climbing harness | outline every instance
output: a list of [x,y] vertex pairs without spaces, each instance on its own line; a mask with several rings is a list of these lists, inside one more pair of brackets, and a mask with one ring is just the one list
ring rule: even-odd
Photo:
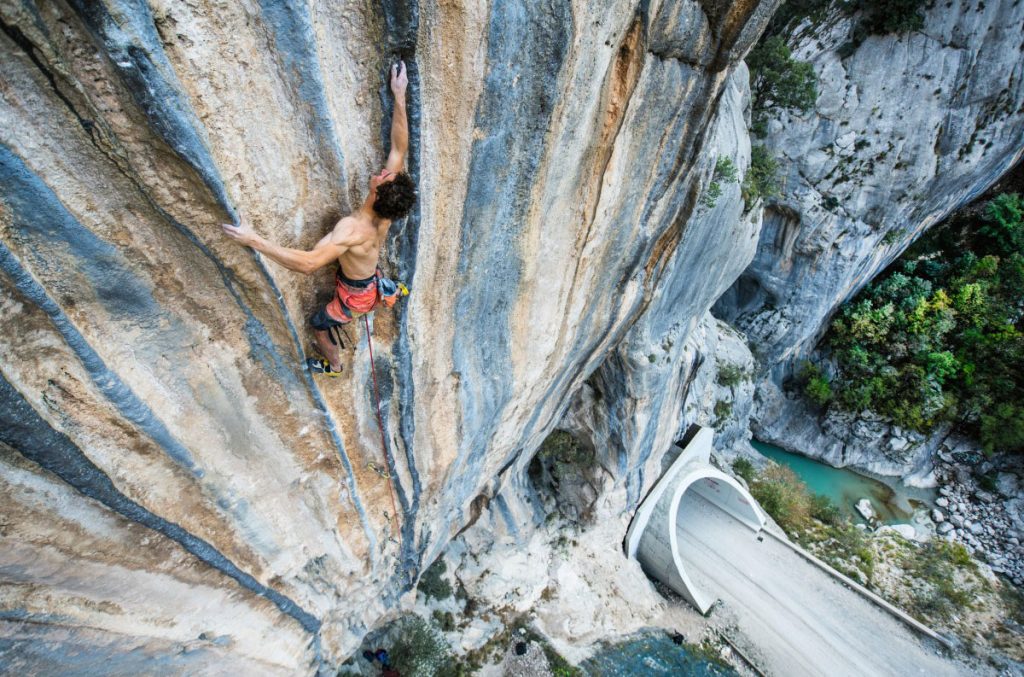
[[[373,379],[376,408],[378,425],[380,432],[385,465],[387,468],[387,448],[381,413],[379,390],[377,380],[373,354],[371,334],[368,318],[368,315],[364,315],[364,326],[365,326],[370,359],[370,369]],[[390,473],[387,476],[392,508],[392,514],[397,516],[397,511],[394,488]],[[374,471],[382,474],[375,467]],[[408,293],[407,289],[403,295]]]

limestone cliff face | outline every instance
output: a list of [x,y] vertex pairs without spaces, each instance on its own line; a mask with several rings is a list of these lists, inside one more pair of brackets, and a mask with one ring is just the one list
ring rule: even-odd
[[1020,36],[1024,26],[1024,6],[1012,2],[978,3],[956,1],[927,9],[924,29],[907,35],[871,36],[846,58],[839,56],[855,18],[835,11],[820,23],[799,25],[789,40],[796,57],[813,63],[820,91],[814,109],[805,115],[779,113],[768,125],[767,147],[780,162],[781,195],[767,207],[754,262],[715,306],[715,316],[728,320],[745,333],[760,362],[761,373],[754,402],[743,401],[743,408],[752,412],[751,427],[758,437],[835,465],[900,476],[914,484],[932,484],[933,455],[945,436],[945,430],[926,438],[898,428],[865,412],[855,417],[833,411],[824,417],[781,387],[824,332],[834,310],[894,260],[918,235],[981,193],[1019,160],[1024,150],[1024,76]]
[[[602,453],[604,466],[614,470],[615,483],[626,490],[618,506],[635,506],[650,483],[661,474],[661,455],[693,422],[712,427],[717,423],[710,415],[719,399],[714,395],[717,371],[728,364],[747,376],[740,379],[749,387],[753,368],[746,350],[735,351],[727,347],[735,333],[723,324],[719,325],[706,311],[729,286],[753,257],[760,228],[761,207],[744,212],[739,183],[728,183],[712,208],[701,204],[686,225],[680,244],[667,264],[666,275],[645,312],[579,393],[564,424]],[[748,74],[744,66],[731,78],[724,93],[704,164],[711,170],[719,158],[729,158],[744,174],[750,162],[750,145],[744,113],[749,107]],[[718,424],[740,419],[745,437],[746,419],[728,414]],[[735,440],[735,434],[719,437],[726,446]],[[739,399],[749,407],[751,392]]]
[[[595,369],[625,418],[638,414],[636,388],[662,384],[671,390],[648,421],[622,420],[623,482],[635,498],[643,487],[644,444],[662,442],[657,426],[681,407],[677,361],[696,322],[752,255],[757,218],[726,198],[706,214],[696,206],[718,154],[727,153],[744,167],[749,151],[742,123],[744,77],[731,75],[777,3],[495,1],[489,4],[399,1],[196,3],[131,0],[40,2],[6,0],[0,6],[0,467],[4,480],[0,588],[5,656],[27,671],[76,660],[82,671],[136,673],[143,664],[237,674],[240,664],[260,673],[309,671],[344,659],[368,628],[389,612],[484,497],[513,524],[531,516],[506,509],[533,451]],[[373,317],[374,369],[380,382],[387,454],[381,450],[365,329],[351,326],[343,378],[321,383],[300,368],[310,344],[303,324],[332,272],[303,279],[222,238],[218,225],[242,212],[266,237],[307,249],[364,195],[368,176],[383,160],[391,104],[383,74],[396,55],[409,62],[413,173],[422,195],[415,213],[392,229],[384,266],[414,290],[398,311]]]
[[767,210],[755,260],[715,311],[747,333],[768,368],[777,370],[777,378],[813,347],[836,306],[857,292],[925,230],[985,190],[1024,154],[1024,62],[1021,58],[1021,34],[1024,29],[1024,5],[1013,1],[983,2],[956,0],[927,8],[924,29],[906,34],[869,37],[852,55],[842,59],[837,49],[848,40],[852,18],[836,12],[819,24],[804,23],[790,39],[796,57],[814,64],[819,92],[815,109],[805,115],[780,114],[770,122],[766,144],[781,163],[782,194]]

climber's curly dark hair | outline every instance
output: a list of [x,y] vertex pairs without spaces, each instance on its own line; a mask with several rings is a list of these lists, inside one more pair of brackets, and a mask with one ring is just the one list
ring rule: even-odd
[[416,200],[416,186],[409,174],[405,172],[400,172],[390,181],[379,185],[376,190],[376,197],[373,207],[374,212],[381,217],[391,220],[401,219],[410,211]]

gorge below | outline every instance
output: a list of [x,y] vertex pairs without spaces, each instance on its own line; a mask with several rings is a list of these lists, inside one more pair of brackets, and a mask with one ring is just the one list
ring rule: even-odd
[[[1020,674],[1024,668],[1024,487],[1020,370],[1006,369],[968,393],[977,366],[1019,359],[1021,307],[988,302],[1024,278],[1024,215],[1013,216],[1024,146],[1024,1],[926,1],[508,0],[262,0],[238,3],[168,0],[0,0],[0,672],[15,674],[378,675],[362,653],[386,646],[406,677],[699,670],[712,674],[886,674],[911,661],[936,674]],[[408,65],[408,172],[417,185],[417,204],[388,230],[380,268],[413,290],[391,310],[378,309],[344,335],[340,377],[307,370],[318,349],[307,323],[334,286],[334,264],[303,275],[225,237],[221,226],[245,217],[262,237],[299,252],[313,250],[340,217],[359,209],[388,154],[394,99],[386,74],[399,57]],[[680,488],[675,541],[671,570],[647,572],[624,546],[633,519],[694,431],[714,439],[691,473],[749,490],[767,515],[757,534]],[[989,250],[931,275],[891,303],[846,311],[955,213]],[[715,603],[705,617],[677,593],[686,566]],[[846,382],[868,344],[922,364],[873,363]],[[759,456],[784,458],[753,438],[801,453],[789,463],[810,489]],[[850,503],[869,497],[885,523],[862,529]],[[841,342],[828,343],[833,320],[851,318]],[[939,334],[971,339],[950,348],[923,342]],[[761,564],[800,573],[765,577],[759,590]],[[962,317],[977,317],[976,331],[950,329]]]

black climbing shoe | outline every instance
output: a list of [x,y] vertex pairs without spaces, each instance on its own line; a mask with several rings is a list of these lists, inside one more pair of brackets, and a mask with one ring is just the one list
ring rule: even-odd
[[341,376],[342,370],[340,369],[336,371],[332,369],[328,361],[322,358],[307,358],[306,363],[307,367],[311,373],[318,373],[333,377]]

